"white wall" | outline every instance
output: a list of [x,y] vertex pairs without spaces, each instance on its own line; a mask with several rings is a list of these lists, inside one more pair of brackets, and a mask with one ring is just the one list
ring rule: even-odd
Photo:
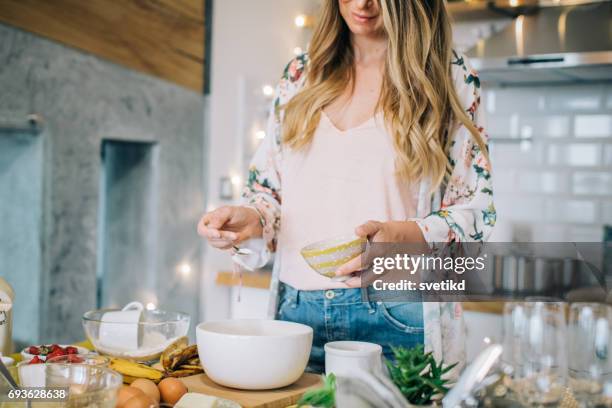
[[[232,203],[218,199],[219,178],[240,174],[243,167],[239,127],[240,119],[237,111],[239,104],[239,78],[246,78],[250,87],[246,92],[260,92],[262,84],[275,84],[287,63],[293,56],[293,49],[297,46],[304,48],[308,33],[294,25],[295,16],[303,13],[310,14],[317,10],[317,0],[215,0],[213,6],[211,73],[211,93],[209,99],[209,167],[206,173],[208,181],[207,205],[209,209]],[[201,315],[207,320],[229,317],[230,311],[230,290],[213,284],[218,270],[231,270],[229,255],[208,248],[204,259],[201,295]],[[251,291],[246,289],[242,294],[242,300],[248,303]],[[262,298],[258,292],[254,297]],[[258,301],[257,308],[264,302]]]

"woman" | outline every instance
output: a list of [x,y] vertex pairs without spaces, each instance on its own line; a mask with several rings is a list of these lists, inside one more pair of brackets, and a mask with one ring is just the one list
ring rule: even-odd
[[464,362],[463,329],[460,303],[375,303],[361,300],[358,257],[339,268],[337,274],[354,276],[345,283],[335,282],[310,270],[298,251],[308,243],[352,232],[379,242],[431,243],[457,241],[484,241],[495,222],[486,138],[479,121],[479,80],[464,58],[452,50],[450,25],[443,0],[325,0],[307,55],[297,56],[286,68],[278,86],[265,140],[253,159],[245,195],[248,205],[223,207],[204,215],[197,229],[216,248],[251,247],[263,238],[266,253],[276,252],[272,286],[273,298],[272,313],[278,318],[312,325],[315,335],[310,363],[311,369],[323,371],[325,342],[344,339],[369,341],[381,344],[386,355],[390,355],[389,345],[412,346],[421,342],[444,362]]

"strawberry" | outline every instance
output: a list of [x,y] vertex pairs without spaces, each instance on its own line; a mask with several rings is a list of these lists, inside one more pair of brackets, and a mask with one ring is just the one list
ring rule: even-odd
[[39,355],[40,353],[40,351],[38,347],[34,346],[30,346],[27,350],[27,353],[34,355]]
[[68,362],[73,363],[83,363],[84,361],[83,359],[76,355],[72,354],[68,354]]
[[53,351],[47,355],[47,359],[49,359],[58,356],[63,356],[67,354],[64,350],[60,348],[61,349],[55,349],[57,350]]
[[76,354],[78,353],[78,349],[76,347],[72,346],[67,346],[65,349],[66,353],[69,354]]
[[57,351],[55,350],[60,350],[63,348],[57,344],[51,344],[53,345],[49,346],[52,352]]
[[39,358],[39,357],[35,355],[28,363],[29,364],[43,364],[44,362],[45,361]]

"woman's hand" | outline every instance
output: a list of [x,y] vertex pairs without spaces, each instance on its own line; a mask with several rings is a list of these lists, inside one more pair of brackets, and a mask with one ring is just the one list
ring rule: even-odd
[[[391,221],[387,222],[369,221],[355,228],[355,234],[360,237],[367,237],[370,242],[405,243],[415,243],[426,244],[425,238],[417,224],[413,221]],[[358,255],[337,269],[336,276],[342,276],[354,274],[362,270],[362,255]],[[361,276],[354,276],[345,282],[350,287],[361,287]]]
[[262,227],[260,221],[259,215],[255,209],[247,207],[237,206],[224,206],[207,213],[202,217],[198,224],[197,231],[200,236],[207,238],[212,247],[223,249],[228,249],[243,241],[253,238],[262,236]]

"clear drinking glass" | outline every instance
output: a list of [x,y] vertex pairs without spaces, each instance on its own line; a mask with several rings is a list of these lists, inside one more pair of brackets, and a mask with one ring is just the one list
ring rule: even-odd
[[608,305],[595,303],[573,303],[570,309],[568,326],[569,356],[569,384],[577,400],[584,406],[611,406],[612,400],[612,370],[611,341],[612,307]]
[[521,321],[520,341],[518,341],[516,358],[519,362],[514,376],[513,387],[522,403],[533,406],[556,406],[562,398],[566,389],[567,377],[567,353],[566,342],[567,330],[565,317],[567,304],[563,302],[546,299],[528,298],[522,305],[525,319]]
[[525,308],[523,302],[508,302],[504,304],[503,319],[503,353],[502,357],[503,371],[512,378],[515,378],[516,374],[522,370],[521,355],[521,347],[523,339],[525,335],[526,321]]
[[116,372],[106,367],[93,365],[81,364],[46,364],[45,368],[46,382],[45,380],[46,387],[63,387],[68,388],[69,398],[62,406],[68,408],[115,408],[117,393],[122,383],[122,376]]

